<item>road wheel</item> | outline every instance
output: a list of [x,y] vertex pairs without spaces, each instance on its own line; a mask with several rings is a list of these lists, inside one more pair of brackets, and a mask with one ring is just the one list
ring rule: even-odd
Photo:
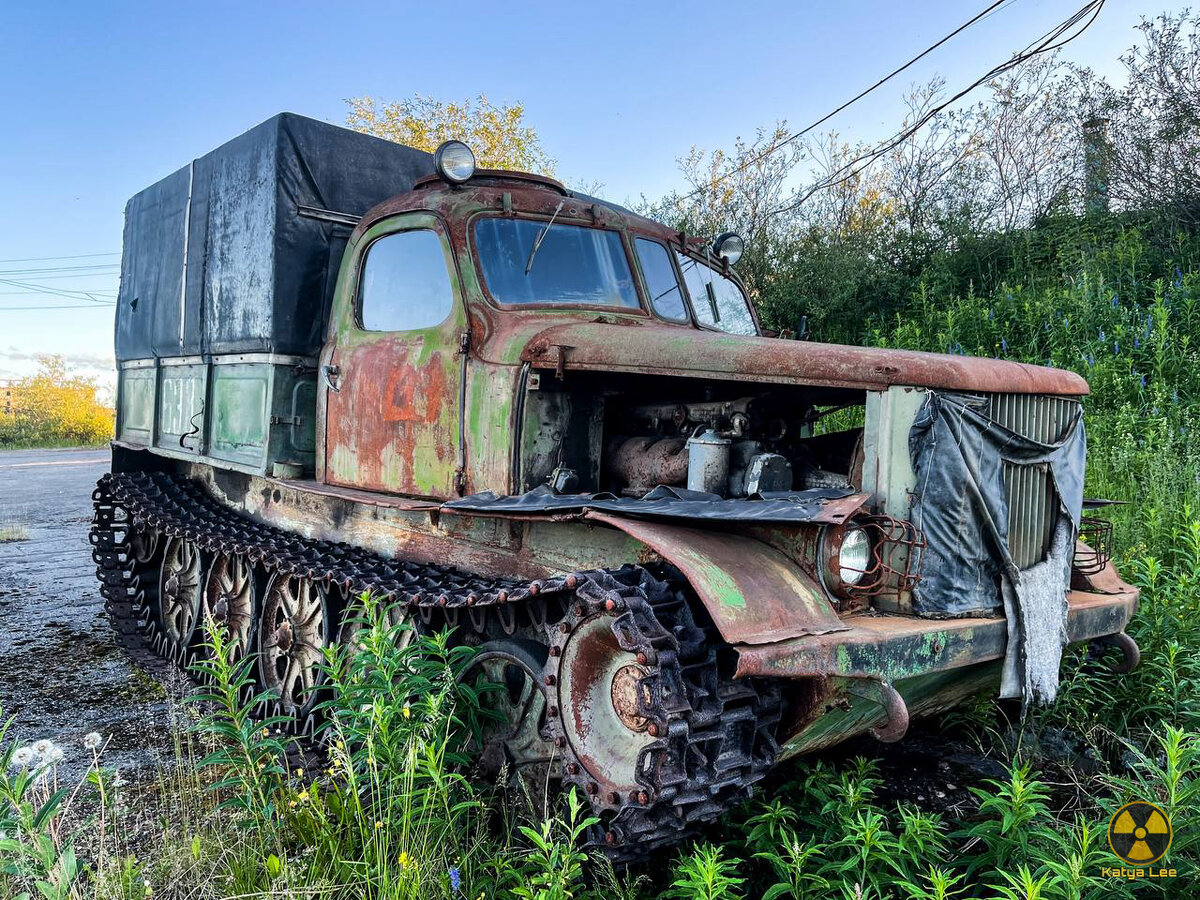
[[531,801],[538,811],[546,809],[546,788],[557,789],[559,776],[558,761],[561,754],[557,752],[553,740],[546,732],[547,699],[543,688],[548,647],[535,641],[513,638],[488,641],[478,648],[462,678],[480,692],[480,704],[484,717],[480,730],[478,753],[479,768],[484,775],[494,780],[506,768],[520,779]]
[[334,614],[331,594],[324,583],[301,576],[277,572],[270,580],[263,600],[258,635],[258,668],[261,686],[275,696],[282,714],[294,717],[299,725],[319,701],[319,688],[324,680],[323,664],[324,652],[334,639]]
[[206,628],[210,620],[225,630],[225,640],[232,663],[244,659],[253,646],[254,631],[257,623],[261,599],[257,574],[253,565],[245,555],[226,552],[217,554],[208,570],[203,596],[201,628]]
[[202,560],[200,551],[194,542],[181,537],[169,538],[165,546],[158,584],[157,608],[159,629],[166,645],[164,654],[186,664],[198,623],[201,600]]

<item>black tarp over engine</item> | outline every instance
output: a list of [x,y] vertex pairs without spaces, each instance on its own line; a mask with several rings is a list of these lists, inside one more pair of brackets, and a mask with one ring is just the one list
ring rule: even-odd
[[432,154],[285,112],[270,119],[135,195],[127,204],[116,328],[117,361],[189,355],[257,352],[315,356],[324,338],[325,322],[350,227],[300,213],[304,207],[360,216],[384,199],[411,190],[416,179],[433,173]]

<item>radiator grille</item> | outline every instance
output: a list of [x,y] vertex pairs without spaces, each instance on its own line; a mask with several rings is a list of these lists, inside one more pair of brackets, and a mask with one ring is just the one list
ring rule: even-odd
[[[1048,549],[1055,521],[1058,504],[1049,470],[1043,465],[1019,465],[1005,462],[1004,466],[1009,516],[1009,549],[1019,569],[1026,569],[1042,560]],[[1074,418],[1078,405],[1076,400],[1052,396],[1019,394],[993,394],[990,398],[990,416],[994,420],[1022,436],[1045,443],[1054,443],[1061,439],[1064,431]]]

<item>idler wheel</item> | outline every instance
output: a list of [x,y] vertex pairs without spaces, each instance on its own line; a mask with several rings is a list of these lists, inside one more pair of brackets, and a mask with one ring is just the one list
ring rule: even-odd
[[638,777],[638,762],[643,750],[656,741],[643,711],[650,707],[652,673],[648,667],[639,663],[635,653],[622,649],[613,630],[614,617],[606,612],[588,617],[572,630],[562,651],[558,680],[558,699],[562,712],[562,729],[595,794],[625,797],[644,788]]

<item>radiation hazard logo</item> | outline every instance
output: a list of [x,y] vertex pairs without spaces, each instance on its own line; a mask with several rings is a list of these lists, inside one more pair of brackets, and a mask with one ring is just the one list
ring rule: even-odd
[[1168,817],[1158,806],[1142,801],[1134,801],[1123,806],[1112,816],[1108,829],[1108,841],[1113,853],[1125,862],[1135,866],[1145,866],[1157,862],[1169,849],[1173,836],[1172,826]]

